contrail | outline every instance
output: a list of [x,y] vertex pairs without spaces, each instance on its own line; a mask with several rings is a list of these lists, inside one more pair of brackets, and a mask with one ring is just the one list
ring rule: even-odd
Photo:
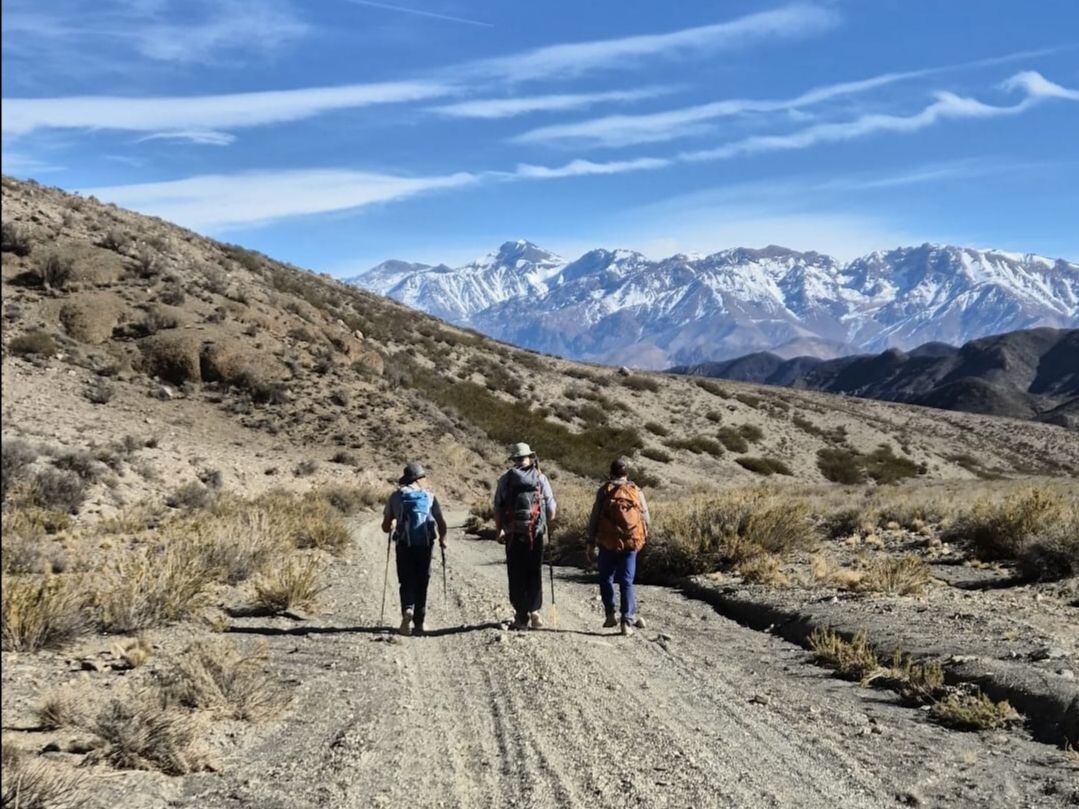
[[490,23],[417,9],[399,6],[380,2],[374,2],[374,0],[347,0],[354,4],[407,13],[415,15],[456,22],[483,27],[493,28],[495,26]]

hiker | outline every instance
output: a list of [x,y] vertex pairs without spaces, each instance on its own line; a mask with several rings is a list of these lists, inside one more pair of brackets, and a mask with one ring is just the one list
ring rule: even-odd
[[411,635],[413,630],[421,635],[427,631],[425,620],[427,592],[436,530],[440,548],[445,549],[448,529],[438,500],[424,485],[427,473],[419,463],[411,462],[405,467],[403,476],[398,481],[399,486],[390,496],[384,508],[382,531],[390,535],[396,546],[396,566],[399,583],[402,619],[399,631],[401,635]]
[[557,506],[548,478],[539,469],[535,454],[527,443],[516,443],[510,449],[509,458],[514,464],[498,481],[494,497],[494,518],[499,542],[505,542],[510,598],[515,612],[514,629],[542,628],[540,613],[542,603],[542,566],[547,527],[555,519]]
[[619,624],[615,607],[614,582],[619,583],[621,614],[621,633],[627,635],[633,634],[633,628],[644,628],[645,622],[636,615],[634,585],[637,554],[646,542],[650,525],[650,517],[643,491],[628,478],[628,465],[623,459],[611,462],[609,480],[599,488],[590,516],[587,535],[590,557],[598,562],[601,597],[605,611],[604,627],[611,628]]

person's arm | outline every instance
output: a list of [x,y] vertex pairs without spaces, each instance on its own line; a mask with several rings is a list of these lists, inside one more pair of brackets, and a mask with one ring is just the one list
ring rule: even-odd
[[394,492],[387,501],[384,507],[382,523],[381,528],[383,533],[390,533],[393,527],[394,513],[393,505],[396,492]]
[[651,532],[650,514],[644,492],[645,491],[638,486],[639,496],[639,500],[641,507],[642,515],[646,536],[650,536]]
[[436,496],[432,502],[431,514],[435,521],[438,533],[438,537],[440,546],[445,548],[448,529],[439,503]]
[[602,512],[602,508],[604,497],[604,487],[601,487],[597,492],[590,515],[587,531],[587,542],[589,546],[593,546],[597,544],[598,523]]
[[553,494],[552,488],[546,475],[541,475],[540,481],[541,485],[541,491],[545,501],[547,516],[548,525],[555,520],[557,512],[557,504]]
[[503,505],[505,496],[505,485],[506,477],[500,477],[496,486],[493,502],[494,519],[496,534],[500,535],[503,531],[502,518]]

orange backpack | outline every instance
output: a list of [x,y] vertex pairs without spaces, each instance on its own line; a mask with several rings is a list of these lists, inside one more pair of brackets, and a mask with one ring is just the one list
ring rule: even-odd
[[605,549],[619,551],[636,551],[642,549],[646,539],[646,532],[641,505],[641,493],[639,487],[630,482],[623,484],[607,483],[604,490],[605,500],[603,504],[597,529],[597,540],[599,545]]

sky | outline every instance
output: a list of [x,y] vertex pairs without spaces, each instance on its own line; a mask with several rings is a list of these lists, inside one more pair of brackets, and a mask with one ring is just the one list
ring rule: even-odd
[[594,247],[637,249],[652,258],[774,244],[849,258],[871,251],[930,241],[1079,259],[1079,3],[1074,0],[826,0],[786,2],[617,0],[520,2],[501,0],[93,0],[5,0],[2,9],[2,171],[132,208],[321,272],[351,277],[386,259],[461,264],[515,239],[527,239],[571,259]]

